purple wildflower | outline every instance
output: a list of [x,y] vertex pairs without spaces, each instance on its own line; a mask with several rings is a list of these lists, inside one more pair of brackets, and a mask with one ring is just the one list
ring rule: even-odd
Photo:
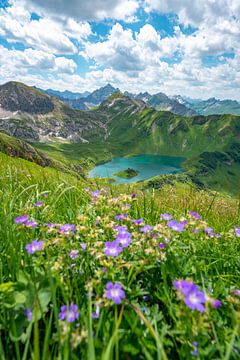
[[127,232],[122,232],[118,233],[118,235],[116,239],[116,241],[120,244],[121,244],[122,247],[125,248],[132,242],[131,234],[130,233],[126,231]]
[[32,228],[36,228],[38,225],[36,221],[34,220],[28,220],[23,224],[27,227]]
[[43,195],[44,197],[48,197],[50,195],[48,193],[44,193]]
[[191,350],[191,355],[195,357],[197,357],[199,355],[198,346],[198,342],[194,341],[193,344],[192,343],[194,349],[193,350],[192,352]]
[[174,281],[173,283],[175,287],[184,297],[184,302],[189,308],[193,310],[195,309],[201,312],[205,312],[205,308],[204,305],[206,301],[206,297],[204,293],[199,290],[198,286],[193,283],[186,280],[182,280],[178,281]]
[[69,257],[70,255],[71,259],[76,259],[78,255],[79,251],[77,250],[73,250],[69,252]]
[[85,252],[87,245],[86,243],[81,243],[80,245],[83,251],[84,250]]
[[59,319],[61,320],[65,320],[70,323],[73,322],[78,319],[79,315],[78,310],[78,306],[74,304],[70,304],[69,308],[65,305],[61,306],[60,310],[61,310],[59,314]]
[[167,244],[161,243],[158,244],[158,245],[160,249],[164,249],[166,245]]
[[135,197],[137,196],[136,193],[132,193],[131,196],[132,200],[133,198],[137,198]]
[[44,225],[47,227],[50,228],[54,228],[58,225],[54,223],[48,223]]
[[163,220],[167,220],[168,221],[173,219],[173,216],[172,215],[167,213],[164,213],[160,215],[161,219]]
[[175,220],[172,220],[167,222],[167,226],[175,231],[180,232],[182,232],[184,230],[185,224],[184,222],[179,222]]
[[188,212],[190,213],[190,215],[196,219],[200,219],[203,217],[196,212],[192,211]]
[[127,231],[127,226],[125,225],[117,225],[113,227],[115,228],[114,229],[118,231],[118,232],[122,232]]
[[216,234],[213,230],[213,229],[209,227],[205,227],[205,229],[204,229],[207,234],[208,235],[212,237],[216,237],[219,238],[220,236],[220,234]]
[[115,240],[116,241],[109,242],[105,242],[105,246],[104,253],[105,255],[112,256],[114,257],[119,255],[122,251],[122,247],[119,246],[119,242]]
[[33,254],[37,251],[41,251],[43,247],[43,242],[40,240],[41,241],[33,240],[31,243],[27,244],[25,248],[28,254]]
[[148,225],[146,225],[140,228],[140,232],[145,233],[150,233],[152,229],[152,226]]
[[14,221],[15,223],[19,225],[20,224],[25,224],[25,222],[28,221],[28,217],[29,218],[27,214],[23,215],[20,216],[15,218]]
[[190,292],[185,298],[184,301],[187,306],[191,309],[193,310],[195,309],[201,312],[205,312],[205,308],[203,304],[206,302],[206,298],[204,293],[199,290],[198,290]]
[[108,299],[113,301],[116,304],[120,304],[123,298],[124,300],[125,296],[125,293],[123,289],[121,284],[117,283],[108,282],[106,285],[106,288],[105,295]]
[[212,307],[217,309],[218,308],[222,306],[222,302],[218,299],[214,299],[216,300],[213,300],[212,305]]
[[59,229],[60,233],[62,233],[66,235],[71,233],[74,232],[75,228],[75,225],[73,224],[63,224],[65,225],[61,225]]
[[97,319],[99,318],[100,314],[100,306],[98,305],[96,305],[96,311],[92,313],[92,318]]
[[96,190],[96,191],[91,192],[91,196],[92,198],[96,198],[100,196],[101,192],[100,190]]
[[235,227],[235,235],[238,237],[240,237],[240,227]]
[[31,321],[32,319],[32,312],[29,308],[25,308],[27,309],[24,309],[24,311],[28,321]]
[[122,221],[126,219],[127,218],[127,214],[118,214],[115,216],[115,220],[119,220]]
[[200,230],[194,228],[193,227],[192,232],[196,234],[200,232]]
[[44,203],[41,201],[37,202],[33,205],[36,207],[40,207],[43,206]]
[[144,220],[142,218],[138,219],[134,220],[134,219],[130,221],[136,225],[140,225],[144,223]]
[[233,291],[234,295],[239,296],[240,296],[240,290],[238,289],[237,289]]

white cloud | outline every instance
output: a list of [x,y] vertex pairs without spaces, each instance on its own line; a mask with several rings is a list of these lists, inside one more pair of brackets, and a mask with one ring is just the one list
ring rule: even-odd
[[79,41],[88,37],[91,33],[91,28],[88,23],[78,22],[75,20],[70,18],[66,19],[56,19],[45,17],[39,19],[39,21],[31,20],[31,12],[18,5],[17,1],[14,1],[11,7],[4,9],[0,9],[0,34],[6,38],[10,42],[14,42],[18,41],[22,42],[27,46],[57,54],[72,54],[77,53],[77,49],[71,38],[77,39]]
[[0,72],[3,79],[6,71],[7,74],[12,74],[13,79],[19,74],[25,74],[31,71],[52,73],[57,72],[59,75],[64,74],[73,74],[77,67],[76,63],[72,59],[68,59],[64,57],[57,57],[52,54],[44,52],[40,50],[26,49],[23,51],[13,50],[9,50],[0,45]]
[[40,11],[47,12],[53,14],[57,14],[64,17],[71,17],[76,19],[87,20],[102,20],[108,18],[116,19],[119,20],[134,21],[135,19],[134,15],[139,7],[139,0],[89,0],[85,1],[81,0],[73,0],[69,1],[59,0],[25,0],[27,4],[36,8]]
[[[240,0],[174,0],[138,0],[91,0],[85,1],[75,0],[68,2],[61,0],[12,0],[12,6],[4,10],[0,8],[0,34],[11,42],[21,41],[29,48],[22,51],[0,47],[0,81],[17,80],[45,88],[50,87],[62,90],[67,89],[74,91],[93,90],[109,82],[123,90],[156,92],[161,91],[171,94],[179,93],[203,98],[214,96],[223,98],[230,97],[239,99],[240,77],[240,56],[239,45],[240,23]],[[194,32],[187,36],[178,24],[174,29],[175,33],[171,36],[164,37],[150,24],[146,24],[135,32],[129,28],[126,22],[135,21],[136,11],[140,3],[145,3],[146,11],[174,12],[178,15],[179,21],[186,26],[190,24],[196,27]],[[91,28],[86,19],[98,19],[113,18],[125,21],[125,26],[115,22],[106,38],[99,40],[95,37],[94,42],[90,42]],[[81,76],[77,72],[77,64],[71,59],[64,57],[65,53],[83,56],[90,66],[88,72]],[[203,62],[206,56],[213,56],[218,65],[206,67]],[[43,17],[38,21],[30,21],[31,11],[35,11]],[[235,58],[227,58],[226,53],[233,53]]]
[[149,12],[154,11],[158,11],[163,13],[167,13],[172,12],[177,14],[179,18],[180,22],[186,25],[193,25],[198,27],[204,23],[208,23],[209,27],[221,18],[236,16],[240,14],[240,9],[239,0],[199,0],[195,1],[189,0],[168,0],[164,1],[154,0],[145,0],[145,10]]

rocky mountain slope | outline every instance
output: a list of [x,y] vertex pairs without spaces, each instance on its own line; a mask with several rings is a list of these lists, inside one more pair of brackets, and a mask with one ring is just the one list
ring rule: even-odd
[[48,141],[52,139],[62,141],[77,141],[82,142],[86,141],[83,136],[84,135],[96,128],[100,128],[100,133],[105,131],[101,118],[97,118],[94,113],[84,112],[74,110],[67,106],[62,102],[39,91],[33,88],[20,83],[11,82],[0,87],[0,130],[23,140],[36,141]]
[[99,105],[106,99],[111,95],[114,93],[119,92],[119,89],[114,88],[114,87],[109,84],[105,85],[107,86],[101,87],[101,88],[94,91],[87,96],[82,97],[74,99],[64,99],[64,102],[69,106],[75,109],[84,110],[88,110],[95,107]]
[[21,112],[26,112],[30,114],[46,114],[52,112],[55,108],[53,99],[39,91],[32,88],[29,91],[29,87],[21,83],[15,82],[8,82],[0,87],[0,107],[7,111],[14,112],[16,111]]

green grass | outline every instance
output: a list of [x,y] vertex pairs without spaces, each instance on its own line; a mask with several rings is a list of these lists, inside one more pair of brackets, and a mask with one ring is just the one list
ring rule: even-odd
[[[193,341],[198,341],[199,359],[239,359],[240,345],[239,317],[240,313],[240,296],[234,295],[233,290],[240,288],[239,254],[239,239],[235,235],[233,226],[240,224],[239,201],[213,192],[198,191],[188,184],[179,184],[175,187],[166,186],[159,190],[141,190],[142,185],[108,185],[104,182],[89,183],[53,169],[41,167],[20,159],[13,159],[0,153],[0,359],[35,359],[99,359],[103,360],[122,359],[192,359]],[[178,296],[172,282],[176,279],[192,279],[209,297],[204,313],[189,309]],[[104,256],[104,243],[115,239],[114,226],[121,223],[114,216],[120,213],[128,213],[128,218],[122,222],[132,235],[132,243],[116,257]],[[115,305],[105,297],[105,286],[108,281],[120,282],[125,292],[125,298],[120,305]],[[170,212],[177,220],[188,219],[189,225],[181,234],[167,227],[165,222],[160,219],[160,213]],[[79,316],[77,321],[70,323],[60,320],[58,316],[62,305],[78,304]],[[143,233],[130,219],[144,218],[145,224],[156,226],[153,232],[160,235],[156,239]],[[58,232],[59,225],[54,229],[47,229],[45,223],[76,224],[76,232],[64,235]],[[33,229],[15,224],[14,217],[27,214],[38,223],[38,227]],[[43,240],[43,250],[28,255],[24,247],[33,240]],[[93,204],[88,192],[104,187],[108,187],[108,194],[103,189]],[[208,237],[202,229],[208,224],[222,237]],[[216,310],[211,307],[211,298],[222,300],[222,306]],[[202,214],[203,220],[197,220],[189,216],[189,209]],[[100,305],[100,317],[94,320],[91,315]],[[72,260],[68,253],[73,250],[79,250],[77,258]],[[23,310],[31,308],[32,318],[29,322]],[[161,250],[157,244],[166,242],[166,247]],[[38,201],[43,201],[42,207],[33,206]],[[201,231],[195,235],[190,228],[196,228]],[[82,242],[87,244],[85,252],[81,246]],[[136,198],[131,197],[132,192],[138,193]],[[131,204],[130,210],[126,204]]]

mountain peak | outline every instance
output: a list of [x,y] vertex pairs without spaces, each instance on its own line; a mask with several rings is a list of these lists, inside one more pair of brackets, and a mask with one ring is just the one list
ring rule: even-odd
[[35,89],[20,82],[10,81],[0,86],[0,107],[8,111],[14,112],[17,111],[29,113],[34,114],[45,114],[50,112],[54,110],[54,104],[49,96]]

